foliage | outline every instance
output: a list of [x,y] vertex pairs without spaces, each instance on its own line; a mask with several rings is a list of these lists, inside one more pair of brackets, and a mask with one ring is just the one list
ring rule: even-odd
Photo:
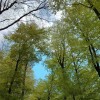
[[[99,100],[100,98],[100,78],[99,80],[100,74],[100,35],[100,31],[99,10],[99,4],[98,6],[99,1],[81,0],[75,1],[77,0],[52,0],[52,2],[49,2],[51,7],[56,11],[63,10],[63,14],[61,20],[55,22],[51,27],[47,28],[40,28],[34,23],[21,23],[18,27],[12,34],[8,34],[5,38],[10,44],[8,51],[2,50],[0,52],[0,80],[1,78],[0,87],[0,99],[3,100],[7,99],[8,100]],[[46,76],[45,80],[41,80],[35,81],[32,68],[36,62],[37,64],[41,59],[41,57],[46,55],[45,63],[45,67],[49,70],[48,76]]]

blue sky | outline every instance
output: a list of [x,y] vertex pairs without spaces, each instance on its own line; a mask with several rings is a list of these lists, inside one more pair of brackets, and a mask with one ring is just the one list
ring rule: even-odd
[[34,72],[34,76],[36,80],[41,79],[45,79],[45,76],[49,74],[49,70],[48,72],[47,69],[45,67],[44,62],[45,58],[44,56],[41,62],[40,60],[40,62],[35,64],[33,67]]

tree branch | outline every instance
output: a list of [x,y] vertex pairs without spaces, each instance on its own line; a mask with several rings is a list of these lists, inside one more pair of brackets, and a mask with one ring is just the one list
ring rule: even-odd
[[99,19],[100,21],[100,13],[96,7],[92,4],[91,0],[87,0],[87,1],[95,13]]
[[[5,7],[4,5],[3,10],[0,11],[0,15],[1,14],[6,11],[10,9],[12,7],[17,3],[16,0],[14,2],[9,5],[9,6],[5,8]],[[5,0],[5,2],[6,2],[6,1]]]
[[15,20],[13,19],[3,19],[5,20],[1,20],[0,22],[8,21],[11,20]]
[[34,14],[32,14],[33,16],[41,20],[43,20],[47,22],[54,22],[40,17]]
[[80,3],[76,3],[72,4],[65,4],[68,5],[81,5],[87,8],[91,8],[91,6],[88,6],[84,4]]
[[40,8],[41,3],[36,9],[34,9],[26,13],[13,22],[10,24],[2,28],[0,28],[0,32],[1,31],[8,28],[13,25],[19,21],[21,21],[19,20],[33,12],[41,9],[46,8],[46,3],[41,7]]

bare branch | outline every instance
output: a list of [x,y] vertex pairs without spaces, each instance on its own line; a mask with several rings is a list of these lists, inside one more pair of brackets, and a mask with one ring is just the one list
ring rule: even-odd
[[47,22],[54,22],[40,17],[34,14],[32,14],[33,16],[41,20],[43,20]]
[[2,4],[2,0],[0,0],[0,10],[1,12]]
[[41,9],[46,8],[46,4],[45,4],[41,7],[40,8],[41,3],[37,8],[30,11],[26,13],[13,22],[12,23],[8,25],[3,28],[0,28],[0,31],[6,29],[11,26],[18,22],[19,21],[21,21],[19,20],[26,16],[35,11],[37,11]]
[[[7,7],[5,8],[4,6],[3,10],[0,11],[0,15],[1,14],[6,11],[13,7],[17,2],[16,1],[16,0]],[[5,0],[5,2],[6,2],[6,1]]]
[[0,22],[2,22],[11,20],[15,20],[13,19],[5,19],[1,21]]
[[6,0],[4,3],[3,9],[7,8],[6,7],[7,1],[9,0]]

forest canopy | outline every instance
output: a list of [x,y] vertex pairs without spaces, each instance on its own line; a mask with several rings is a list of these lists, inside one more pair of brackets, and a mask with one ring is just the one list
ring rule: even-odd
[[[100,100],[100,41],[100,0],[91,0],[0,0],[0,35],[3,31],[7,33],[3,38],[4,42],[0,42],[0,100]],[[46,57],[44,63],[45,67],[48,71],[48,75],[43,79],[36,80],[34,74],[34,70],[33,72],[34,65],[42,61],[43,57]],[[48,18],[45,12],[49,12],[50,16],[54,15],[60,11],[62,12],[60,20],[55,20],[51,23],[54,23],[48,27],[41,27],[38,25],[44,20],[49,24]],[[44,13],[45,16],[39,16],[40,13]],[[39,23],[35,21],[37,17],[38,21],[39,19]],[[13,29],[13,28],[14,25],[18,26]],[[8,31],[9,26],[10,28],[11,31]],[[50,18],[54,19],[54,16]],[[11,10],[13,12],[10,14]]]

